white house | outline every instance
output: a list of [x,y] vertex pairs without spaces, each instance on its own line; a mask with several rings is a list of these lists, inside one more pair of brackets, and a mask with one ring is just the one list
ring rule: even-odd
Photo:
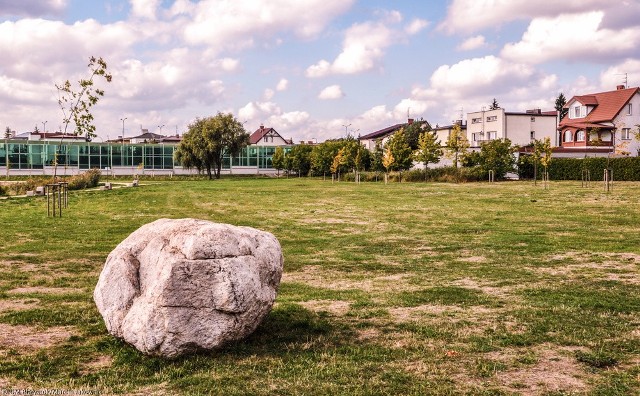
[[483,142],[498,139],[509,139],[514,145],[525,146],[530,144],[534,139],[541,140],[547,137],[551,139],[552,145],[558,145],[556,137],[557,119],[557,111],[543,112],[539,109],[531,110],[524,112],[507,112],[501,108],[491,110],[484,110],[467,114],[467,138],[472,148],[480,147]]
[[260,125],[260,126],[255,132],[250,135],[250,145],[265,146],[279,146],[292,145],[293,143],[290,139],[286,139],[281,136],[274,128],[265,128],[264,125]]
[[640,152],[640,143],[634,134],[638,131],[640,120],[640,88],[627,88],[623,85],[619,85],[615,91],[611,91],[575,96],[570,99],[564,107],[568,111],[558,126],[560,146],[558,152],[570,156],[624,154],[637,156]]

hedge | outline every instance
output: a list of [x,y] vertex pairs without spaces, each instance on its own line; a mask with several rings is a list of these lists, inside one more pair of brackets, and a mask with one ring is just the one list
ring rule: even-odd
[[[621,157],[613,158],[599,157],[595,158],[591,157],[585,158],[553,158],[548,169],[550,180],[582,180],[583,175],[583,171],[589,170],[590,179],[594,181],[603,181],[604,169],[607,167],[613,171],[613,179],[620,181],[640,181],[640,157]],[[518,173],[521,178],[533,178],[533,165],[522,157],[518,164]],[[540,179],[543,169],[539,164],[538,169]]]

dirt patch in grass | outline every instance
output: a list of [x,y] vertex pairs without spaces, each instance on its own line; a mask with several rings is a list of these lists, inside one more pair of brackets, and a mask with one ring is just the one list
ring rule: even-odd
[[[552,392],[588,392],[589,386],[586,381],[589,375],[574,357],[575,348],[562,347],[548,344],[544,344],[527,350],[511,349],[484,354],[486,358],[505,364],[506,370],[497,371],[490,381],[501,389],[507,391],[525,395],[540,395]],[[526,352],[533,352],[534,360],[527,362],[522,360]]]
[[73,327],[66,326],[52,327],[42,330],[27,326],[19,325],[12,325],[0,323],[0,349],[5,349],[16,348],[33,350],[38,349],[47,348],[67,339],[74,334]]
[[351,278],[348,278],[346,273],[313,265],[303,267],[300,271],[283,273],[282,282],[303,283],[313,287],[322,288],[333,290],[350,290],[357,289],[366,292],[381,292],[388,291],[390,286],[404,290],[417,290],[422,286],[409,284],[408,279],[411,274],[396,274],[389,276],[372,277],[368,274],[350,273]]
[[311,301],[301,302],[299,303],[305,308],[317,312],[327,312],[335,316],[343,316],[348,312],[350,307],[350,303],[348,302],[336,300],[309,300]]
[[38,302],[38,300],[30,299],[26,300],[22,299],[18,300],[4,299],[6,300],[0,300],[0,312],[11,311],[17,311],[29,309],[34,307]]
[[502,299],[505,298],[514,298],[513,294],[512,292],[514,288],[509,286],[505,286],[499,287],[483,284],[473,279],[469,278],[462,278],[452,282],[452,286],[453,285],[480,291],[488,295]]
[[622,254],[611,253],[600,255],[596,254],[592,255],[576,254],[569,255],[556,255],[550,259],[555,260],[562,259],[562,257],[572,257],[573,261],[562,266],[546,267],[532,269],[539,274],[555,277],[562,277],[573,279],[588,277],[597,280],[611,280],[636,285],[640,284],[640,279],[638,275],[640,271],[640,255],[628,253],[620,253]]
[[464,257],[457,259],[460,261],[472,263],[483,263],[487,262],[487,261],[486,257],[482,256],[472,256],[468,257]]
[[60,294],[79,293],[83,293],[85,290],[74,288],[67,288],[47,287],[43,287],[35,286],[33,287],[21,287],[12,289],[6,292],[12,294]]
[[107,368],[111,367],[114,359],[110,356],[106,355],[99,355],[93,360],[82,365],[80,372],[84,375],[97,372]]

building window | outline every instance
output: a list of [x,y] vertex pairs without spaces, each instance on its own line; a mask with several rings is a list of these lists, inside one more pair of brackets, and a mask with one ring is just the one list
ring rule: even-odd
[[530,139],[531,141],[535,140],[535,131],[530,131]]
[[472,140],[475,141],[481,141],[484,134],[483,132],[475,132],[477,133],[472,133]]
[[495,131],[489,131],[491,132],[487,132],[487,139],[489,140],[493,140],[497,138],[497,132]]
[[573,140],[573,135],[571,131],[570,130],[566,130],[564,134],[564,142],[572,142]]
[[627,115],[632,115],[632,103],[629,103],[627,106]]
[[580,118],[581,116],[581,107],[579,106],[575,106],[574,109],[574,117],[576,118]]
[[624,140],[631,140],[631,129],[629,128],[623,128],[621,132],[621,139]]
[[487,116],[486,121],[487,119],[487,122],[497,121],[497,116]]
[[585,131],[583,130],[578,130],[576,134],[576,141],[585,141]]
[[472,124],[478,123],[482,122],[482,118],[472,118]]

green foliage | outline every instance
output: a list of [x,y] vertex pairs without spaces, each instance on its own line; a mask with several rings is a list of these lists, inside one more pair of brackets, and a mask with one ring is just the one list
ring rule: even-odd
[[68,79],[64,83],[55,85],[58,92],[58,103],[63,114],[64,131],[66,134],[69,124],[73,122],[75,126],[74,135],[84,135],[89,139],[95,137],[95,127],[93,124],[94,117],[91,112],[91,108],[98,103],[99,99],[104,96],[104,90],[93,86],[95,77],[103,77],[108,84],[112,79],[112,75],[107,72],[107,65],[103,58],[96,58],[92,56],[89,60],[88,67],[91,73],[88,79],[79,79],[77,88],[74,88]]
[[393,134],[386,143],[386,147],[389,154],[385,153],[385,160],[384,164],[386,169],[392,171],[402,171],[410,169],[413,164],[412,150],[406,140],[404,129],[401,129]]
[[603,350],[599,350],[594,352],[590,352],[576,351],[576,360],[587,365],[593,368],[599,369],[608,368],[614,366],[618,364],[618,359],[614,354],[607,352]]
[[286,158],[291,161],[290,165],[290,169],[295,171],[301,176],[305,176],[309,174],[311,167],[311,155],[313,147],[309,145],[302,144],[300,145],[293,146],[291,150],[287,153]]
[[498,103],[496,98],[494,98],[490,106],[489,105],[489,110],[495,110],[500,108],[499,104]]
[[184,134],[183,139],[174,153],[175,161],[187,169],[195,168],[201,173],[205,170],[210,180],[214,170],[215,177],[219,179],[224,155],[227,153],[235,157],[249,142],[249,135],[245,130],[242,124],[231,114],[219,113],[215,116],[196,120],[188,126],[188,132]]
[[[583,171],[588,171],[590,175],[590,179],[594,181],[599,181],[603,180],[604,170],[608,167],[613,170],[613,174],[614,180],[623,181],[636,181],[640,180],[640,157],[623,157],[613,158],[599,157],[595,158],[591,157],[585,158],[554,158],[548,169],[549,175],[551,180],[582,180]],[[518,173],[523,177],[533,177],[533,162],[526,158],[531,156],[522,156],[518,164]]]
[[510,139],[495,139],[490,141],[482,143],[480,154],[480,168],[487,174],[493,170],[496,179],[504,179],[507,173],[515,170],[516,159],[514,154],[518,149],[512,145]]
[[272,157],[272,165],[278,172],[278,176],[280,170],[285,168],[285,153],[282,147],[278,146],[280,147],[276,147],[275,151]]
[[559,117],[559,120],[562,120],[566,115],[568,111],[569,110],[564,108],[564,107],[566,103],[566,99],[563,93],[561,91],[555,101],[555,108],[558,113]]
[[10,138],[12,134],[11,128],[8,125],[5,130],[4,137],[6,139]]
[[79,190],[88,188],[92,188],[98,186],[100,180],[101,174],[100,169],[91,169],[81,174],[70,177],[67,181],[69,184],[68,186],[69,190]]
[[458,164],[460,157],[464,157],[468,150],[470,146],[465,134],[463,133],[460,125],[456,123],[453,127],[451,132],[447,140],[446,145],[446,157],[454,160],[454,167],[458,168]]
[[371,165],[369,170],[376,172],[384,172],[385,168],[383,162],[384,151],[380,140],[377,140],[374,151],[371,153],[370,160]]
[[403,128],[405,136],[406,141],[410,148],[415,151],[419,148],[419,140],[420,136],[425,132],[431,131],[430,125],[426,120],[420,119],[421,120],[416,120],[410,124],[408,124]]
[[415,160],[424,164],[425,169],[427,169],[429,163],[438,163],[443,153],[440,141],[437,140],[436,134],[430,131],[425,131],[420,136],[418,140],[418,148],[414,155]]

